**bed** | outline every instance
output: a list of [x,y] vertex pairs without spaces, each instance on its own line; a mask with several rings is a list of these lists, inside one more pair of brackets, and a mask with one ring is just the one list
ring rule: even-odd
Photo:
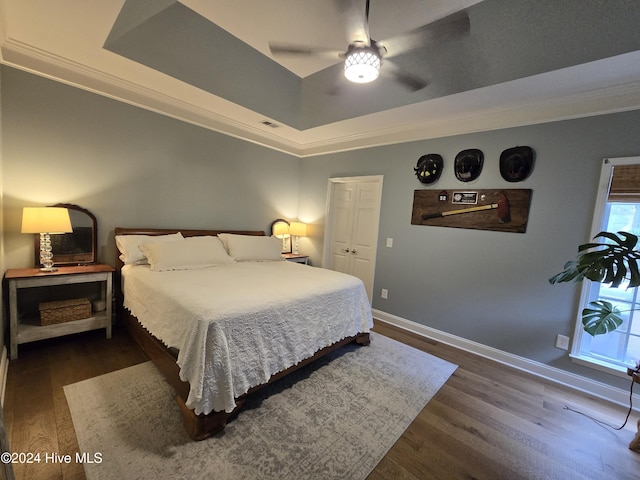
[[362,282],[354,277],[333,271],[285,261],[280,257],[278,240],[258,231],[241,231],[119,228],[115,229],[116,247],[116,300],[119,319],[175,390],[187,433],[193,440],[202,440],[222,430],[231,417],[240,410],[247,395],[336,349],[351,342],[369,345],[369,329],[373,326],[370,305]]

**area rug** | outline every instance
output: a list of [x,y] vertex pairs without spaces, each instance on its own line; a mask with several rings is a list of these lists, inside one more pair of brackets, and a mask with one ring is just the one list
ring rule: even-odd
[[378,334],[372,334],[371,346],[365,347],[349,345],[265,388],[252,397],[247,406],[220,434],[201,442],[192,442],[185,433],[173,390],[150,361],[64,387],[82,455],[95,461],[84,463],[87,479],[184,479],[211,478],[216,480],[237,479],[322,479],[363,480],[384,456],[416,416],[456,369],[455,365]]

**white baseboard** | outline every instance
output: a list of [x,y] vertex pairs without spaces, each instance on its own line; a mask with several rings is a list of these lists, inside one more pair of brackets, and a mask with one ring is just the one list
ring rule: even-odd
[[7,348],[4,346],[1,353],[0,366],[0,405],[4,406],[4,401],[5,395],[7,378],[9,362]]
[[[373,315],[374,319],[387,323],[417,334],[486,358],[555,382],[613,403],[628,407],[629,403],[629,391],[621,389],[528,359],[437,330],[432,328],[373,308]],[[634,411],[640,411],[640,395],[633,394]]]

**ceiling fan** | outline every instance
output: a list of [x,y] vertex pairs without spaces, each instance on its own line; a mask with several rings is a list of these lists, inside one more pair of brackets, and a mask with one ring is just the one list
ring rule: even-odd
[[393,78],[410,91],[417,91],[427,86],[429,81],[405,71],[388,59],[425,45],[463,36],[469,32],[469,18],[464,10],[413,30],[386,40],[376,41],[369,36],[369,9],[370,1],[366,0],[364,15],[354,0],[334,0],[345,20],[348,37],[350,42],[346,51],[336,51],[335,49],[270,42],[269,45],[272,55],[319,56],[344,59],[344,76],[353,83],[367,83],[377,79],[380,73]]

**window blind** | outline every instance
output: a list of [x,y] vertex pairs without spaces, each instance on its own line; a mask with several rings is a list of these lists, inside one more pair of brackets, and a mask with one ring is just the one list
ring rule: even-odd
[[609,190],[608,199],[609,202],[640,202],[640,165],[618,165],[613,168],[613,172]]

